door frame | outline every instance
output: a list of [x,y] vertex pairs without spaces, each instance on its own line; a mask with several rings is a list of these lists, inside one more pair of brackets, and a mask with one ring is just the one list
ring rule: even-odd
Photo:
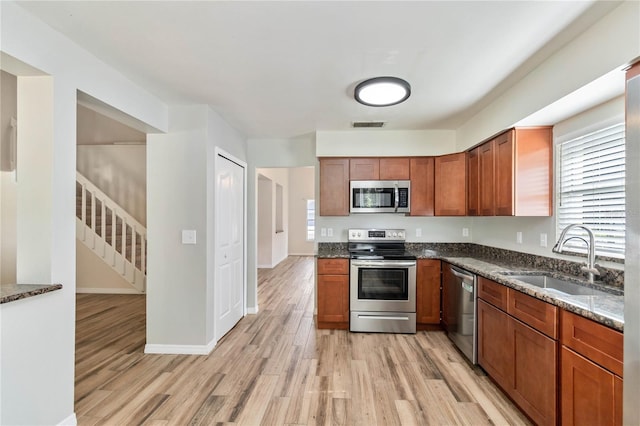
[[[243,236],[242,240],[243,244],[243,308],[243,317],[247,315],[247,163],[243,161],[221,148],[216,146],[214,150],[214,203],[214,231],[215,235],[214,242],[214,284],[213,293],[214,297],[213,310],[213,319],[217,322],[217,313],[215,307],[215,302],[218,291],[217,283],[215,279],[219,265],[218,259],[215,253],[218,247],[219,241],[218,233],[216,232],[219,219],[217,213],[217,201],[219,197],[217,183],[217,161],[219,156],[238,165],[243,169]],[[217,328],[214,322],[213,327],[214,342],[217,342],[222,336],[217,336]]]

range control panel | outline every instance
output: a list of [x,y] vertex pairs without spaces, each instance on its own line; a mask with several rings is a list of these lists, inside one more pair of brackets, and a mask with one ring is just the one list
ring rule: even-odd
[[348,234],[348,241],[405,241],[406,231],[403,229],[349,229]]

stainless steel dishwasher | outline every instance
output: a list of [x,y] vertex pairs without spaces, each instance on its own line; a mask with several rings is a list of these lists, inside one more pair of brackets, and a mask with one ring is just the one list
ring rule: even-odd
[[477,333],[476,320],[477,298],[476,277],[473,273],[447,263],[443,263],[443,321],[447,335],[472,364],[477,364]]

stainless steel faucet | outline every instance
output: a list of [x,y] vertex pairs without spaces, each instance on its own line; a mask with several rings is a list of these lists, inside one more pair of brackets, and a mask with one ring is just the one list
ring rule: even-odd
[[[587,274],[589,283],[593,283],[595,275],[600,275],[600,273],[595,266],[595,240],[594,235],[591,229],[585,225],[579,224],[571,224],[563,230],[557,242],[553,248],[552,251],[556,253],[562,253],[565,243],[572,239],[578,239],[583,241],[587,245],[588,253],[586,266],[582,266],[581,270]],[[581,237],[577,236],[566,237],[567,233],[573,228],[579,228],[585,230],[589,237],[589,241],[588,241]]]

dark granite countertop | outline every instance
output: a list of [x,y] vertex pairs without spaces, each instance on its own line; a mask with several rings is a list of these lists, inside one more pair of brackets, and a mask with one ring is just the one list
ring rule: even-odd
[[[602,282],[593,287],[611,294],[606,296],[586,295],[570,295],[556,292],[529,284],[505,274],[521,271],[533,272],[538,271],[569,280],[589,288],[588,282],[580,277],[580,263],[487,247],[464,243],[407,243],[407,250],[420,259],[440,259],[465,269],[469,271],[526,294],[620,331],[624,330],[624,295],[623,290],[624,272],[601,268]],[[317,258],[349,258],[347,243],[319,243]]]
[[62,289],[62,285],[60,284],[41,285],[23,284],[4,284],[0,286],[0,304],[6,303],[50,292]]

